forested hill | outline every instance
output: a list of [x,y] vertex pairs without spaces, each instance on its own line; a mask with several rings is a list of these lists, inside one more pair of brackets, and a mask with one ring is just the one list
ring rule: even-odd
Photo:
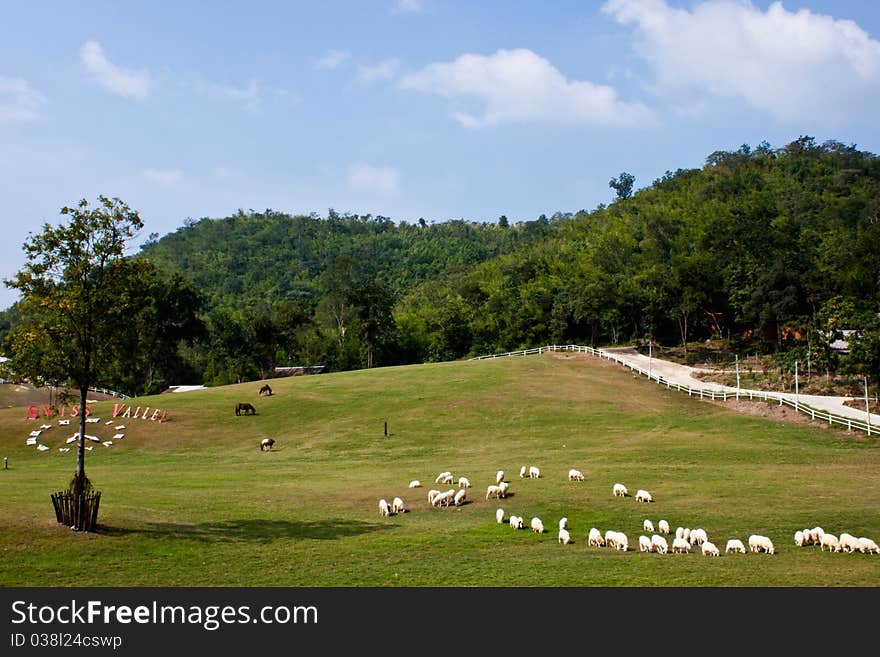
[[498,255],[515,251],[535,242],[548,233],[548,220],[525,222],[509,230],[490,224],[457,220],[435,224],[395,222],[383,216],[339,214],[331,210],[328,217],[289,215],[271,210],[240,212],[230,217],[187,222],[183,228],[143,247],[142,253],[166,273],[181,273],[206,295],[208,308],[227,305],[269,310],[276,304],[289,300],[314,300],[338,282],[331,278],[345,276],[345,283],[356,285],[369,280],[379,282],[393,295],[400,296],[421,282],[433,279],[447,271],[461,271]]
[[[132,346],[129,352],[146,354],[138,372],[120,361],[103,383],[132,393],[153,392],[170,383],[220,384],[264,377],[277,365],[324,365],[333,370],[451,359],[553,343],[611,344],[649,338],[669,345],[715,337],[738,341],[738,347],[776,353],[791,359],[808,357],[816,370],[842,367],[880,379],[880,161],[874,154],[834,141],[819,144],[807,136],[777,149],[767,144],[711,153],[700,169],[678,169],[633,192],[629,173],[609,181],[618,199],[591,211],[484,223],[465,221],[397,223],[385,217],[352,215],[292,216],[270,210],[188,222],[174,233],[149,241],[137,257],[149,260],[169,283],[153,280],[153,296],[143,295],[138,321],[154,331],[148,348]],[[829,344],[846,329],[851,351],[842,361]],[[14,307],[0,316],[0,327],[16,324]]]

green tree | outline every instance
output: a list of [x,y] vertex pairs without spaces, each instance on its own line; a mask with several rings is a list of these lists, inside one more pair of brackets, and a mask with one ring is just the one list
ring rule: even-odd
[[609,186],[616,191],[616,201],[624,200],[628,198],[632,195],[635,178],[633,175],[627,172],[623,172],[616,178],[612,178],[609,182]]
[[138,214],[119,199],[99,196],[94,207],[84,198],[75,207],[63,207],[60,213],[67,221],[56,226],[45,224],[40,234],[30,234],[23,246],[27,264],[5,285],[19,290],[22,321],[12,332],[12,354],[17,372],[29,377],[42,377],[48,372],[65,377],[80,393],[79,435],[76,471],[70,485],[71,491],[79,498],[92,487],[85,473],[85,437],[87,393],[108,363],[113,361],[119,336],[130,330],[126,317],[131,308],[128,304],[119,304],[119,291],[128,287],[134,269],[124,256],[125,244],[144,226]]

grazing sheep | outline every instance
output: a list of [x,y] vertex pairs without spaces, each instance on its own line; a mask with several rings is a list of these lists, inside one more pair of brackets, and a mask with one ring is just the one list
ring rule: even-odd
[[701,551],[704,556],[719,556],[719,551],[717,547],[712,543],[708,541],[704,541],[701,545]]
[[811,542],[814,544],[820,544],[822,535],[825,533],[821,526],[817,526],[809,530]]
[[814,543],[811,536],[811,531],[808,527],[802,530],[804,546],[809,545]]
[[520,470],[519,474],[520,478],[524,478],[527,471],[527,466],[523,465]]
[[558,542],[564,544],[569,544],[571,539],[570,537],[570,533],[564,528],[560,528],[558,534]]
[[540,533],[544,533],[544,527],[542,521],[537,517],[533,517],[531,520],[531,527],[534,532]]
[[509,487],[509,483],[504,481],[502,481],[498,486],[500,490],[499,495],[499,497],[505,498],[507,495],[507,491]]
[[605,543],[609,548],[616,546],[616,536],[617,532],[612,530],[606,530],[604,537]]
[[568,479],[571,481],[584,481],[584,476],[582,472],[576,469],[570,469],[568,473]]
[[661,518],[658,523],[658,531],[663,534],[670,534],[670,527],[667,521]]
[[454,505],[459,506],[463,504],[465,500],[466,496],[466,488],[460,488],[454,495]]
[[391,513],[391,507],[385,499],[380,499],[378,504],[379,508],[380,515],[385,516],[389,516]]
[[516,529],[523,529],[523,519],[521,516],[511,515],[509,519],[509,523],[511,528]]
[[675,537],[676,538],[684,538],[685,528],[680,526],[676,528]]
[[839,541],[837,551],[841,552],[851,553],[858,550],[859,543],[857,538],[848,533],[844,532],[839,537]]
[[568,526],[568,522],[567,517],[562,517],[559,521],[559,529],[566,529]]
[[455,489],[450,489],[435,496],[432,504],[436,507],[443,506],[449,506],[455,494]]
[[820,540],[820,549],[824,552],[825,546],[829,547],[829,551],[832,552],[836,551],[839,546],[839,541],[837,536],[829,533],[830,534],[823,534]]
[[672,550],[672,554],[685,552],[690,553],[691,549],[690,543],[682,537],[677,537],[673,539]]
[[433,505],[434,499],[442,492],[436,489],[432,489],[428,491],[427,496],[428,502]]
[[540,472],[538,467],[534,466],[530,466],[529,469],[529,478],[539,478],[540,476]]
[[500,485],[491,485],[487,486],[486,499],[488,499],[492,496],[497,498],[501,497],[503,490]]
[[588,545],[593,545],[597,547],[605,547],[605,540],[602,536],[600,531],[596,528],[591,528],[588,535]]
[[617,532],[615,539],[615,549],[624,551],[624,552],[628,551],[628,538],[625,534],[621,532]]
[[463,476],[461,476],[460,478],[459,476],[458,484],[459,488],[466,488],[471,486],[471,484],[468,478]]
[[768,537],[761,535],[751,535],[748,540],[749,547],[751,552],[765,552],[768,554],[775,554],[775,549],[773,543]]
[[726,545],[725,554],[726,554],[732,551],[741,553],[745,554],[746,550],[744,545],[740,539],[729,539]]
[[503,508],[498,508],[496,511],[496,522],[500,524],[502,524],[504,519],[504,512]]
[[627,487],[620,483],[615,483],[613,486],[613,496],[618,496],[627,497],[628,493]]
[[647,490],[639,489],[636,494],[635,499],[638,502],[654,502],[652,495]]
[[805,546],[805,539],[803,531],[799,530],[794,533],[794,542],[796,546],[801,547]]
[[503,481],[504,477],[504,471],[499,469],[496,473],[496,484],[500,484]]
[[653,552],[653,544],[651,540],[648,536],[644,535],[640,535],[638,539],[639,548],[640,552]]
[[408,487],[411,488],[416,488],[421,487],[421,484],[419,480],[414,480],[410,482]]
[[399,513],[405,513],[406,512],[404,501],[399,497],[394,497],[391,504],[391,512],[396,514]]
[[451,472],[447,471],[440,473],[435,480],[435,483],[441,483],[448,484],[453,483],[454,478]]
[[643,522],[643,527],[644,531],[651,533],[654,533],[655,530],[653,524],[650,519],[645,519]]
[[653,534],[651,537],[651,541],[655,552],[662,554],[667,554],[668,550],[668,544],[666,540],[662,535],[658,534]]
[[866,537],[859,537],[860,551],[864,553],[873,553],[880,554],[880,547],[878,547],[877,543],[871,539]]
[[697,528],[690,531],[690,536],[688,540],[693,545],[701,545],[708,540],[707,534],[705,530],[700,528]]

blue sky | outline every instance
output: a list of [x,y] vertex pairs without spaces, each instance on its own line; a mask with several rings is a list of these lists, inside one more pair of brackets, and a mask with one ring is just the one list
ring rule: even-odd
[[[805,134],[880,153],[880,3],[850,0],[652,0],[457,2],[437,0],[365,0],[357,2],[106,2],[4,2],[0,34],[0,179],[2,186],[0,277],[9,278],[25,263],[21,244],[46,223],[59,224],[61,207],[102,195],[119,197],[140,213],[146,227],[134,247],[151,233],[166,235],[191,218],[228,216],[240,208],[326,215],[327,211],[381,214],[396,221],[495,220],[503,214],[515,221],[594,207],[615,197],[608,180],[627,170],[642,188],[669,170],[701,166],[709,153],[766,141],[777,148]],[[2,286],[0,308],[15,302],[16,292]]]

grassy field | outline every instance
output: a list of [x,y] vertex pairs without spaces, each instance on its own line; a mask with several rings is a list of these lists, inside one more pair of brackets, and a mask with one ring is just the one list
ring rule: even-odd
[[[134,400],[136,405],[169,410],[168,422],[116,418],[110,426],[113,402],[95,403],[89,431],[106,440],[124,423],[125,438],[87,452],[86,471],[102,495],[98,533],[77,533],[56,524],[48,494],[64,487],[74,471],[75,453],[57,451],[75,428],[54,425],[39,437],[49,452],[25,445],[28,433],[44,422],[25,419],[24,408],[0,409],[0,455],[9,457],[9,470],[0,470],[0,586],[562,586],[717,587],[740,586],[877,587],[880,583],[880,555],[834,554],[793,544],[794,531],[819,524],[827,531],[880,538],[880,453],[876,438],[741,414],[635,378],[624,368],[581,354],[550,354],[520,358],[401,367],[273,380],[274,396],[258,397],[259,382]],[[636,546],[644,518],[667,519],[671,526],[703,527],[723,552],[727,539],[765,533],[776,543],[776,555],[642,554]],[[458,508],[431,509],[425,497],[439,471],[469,477],[468,503]],[[586,546],[590,527],[626,532],[632,549],[626,553]],[[541,517],[548,532],[540,535],[496,524],[495,511],[500,505],[509,514]],[[614,483],[651,490],[656,502],[646,505],[610,494]],[[505,470],[512,494],[505,500],[484,499],[498,469]],[[398,496],[407,502],[409,512],[381,518],[377,500]],[[555,532],[561,516],[568,516],[573,544],[559,545]],[[236,417],[232,410],[237,400],[254,403],[257,415]],[[537,480],[519,479],[520,465],[538,465],[543,475]],[[274,452],[260,452],[259,440],[270,435],[277,440]],[[569,467],[584,471],[585,482],[568,482]],[[407,489],[412,479],[420,479],[423,488]]]

